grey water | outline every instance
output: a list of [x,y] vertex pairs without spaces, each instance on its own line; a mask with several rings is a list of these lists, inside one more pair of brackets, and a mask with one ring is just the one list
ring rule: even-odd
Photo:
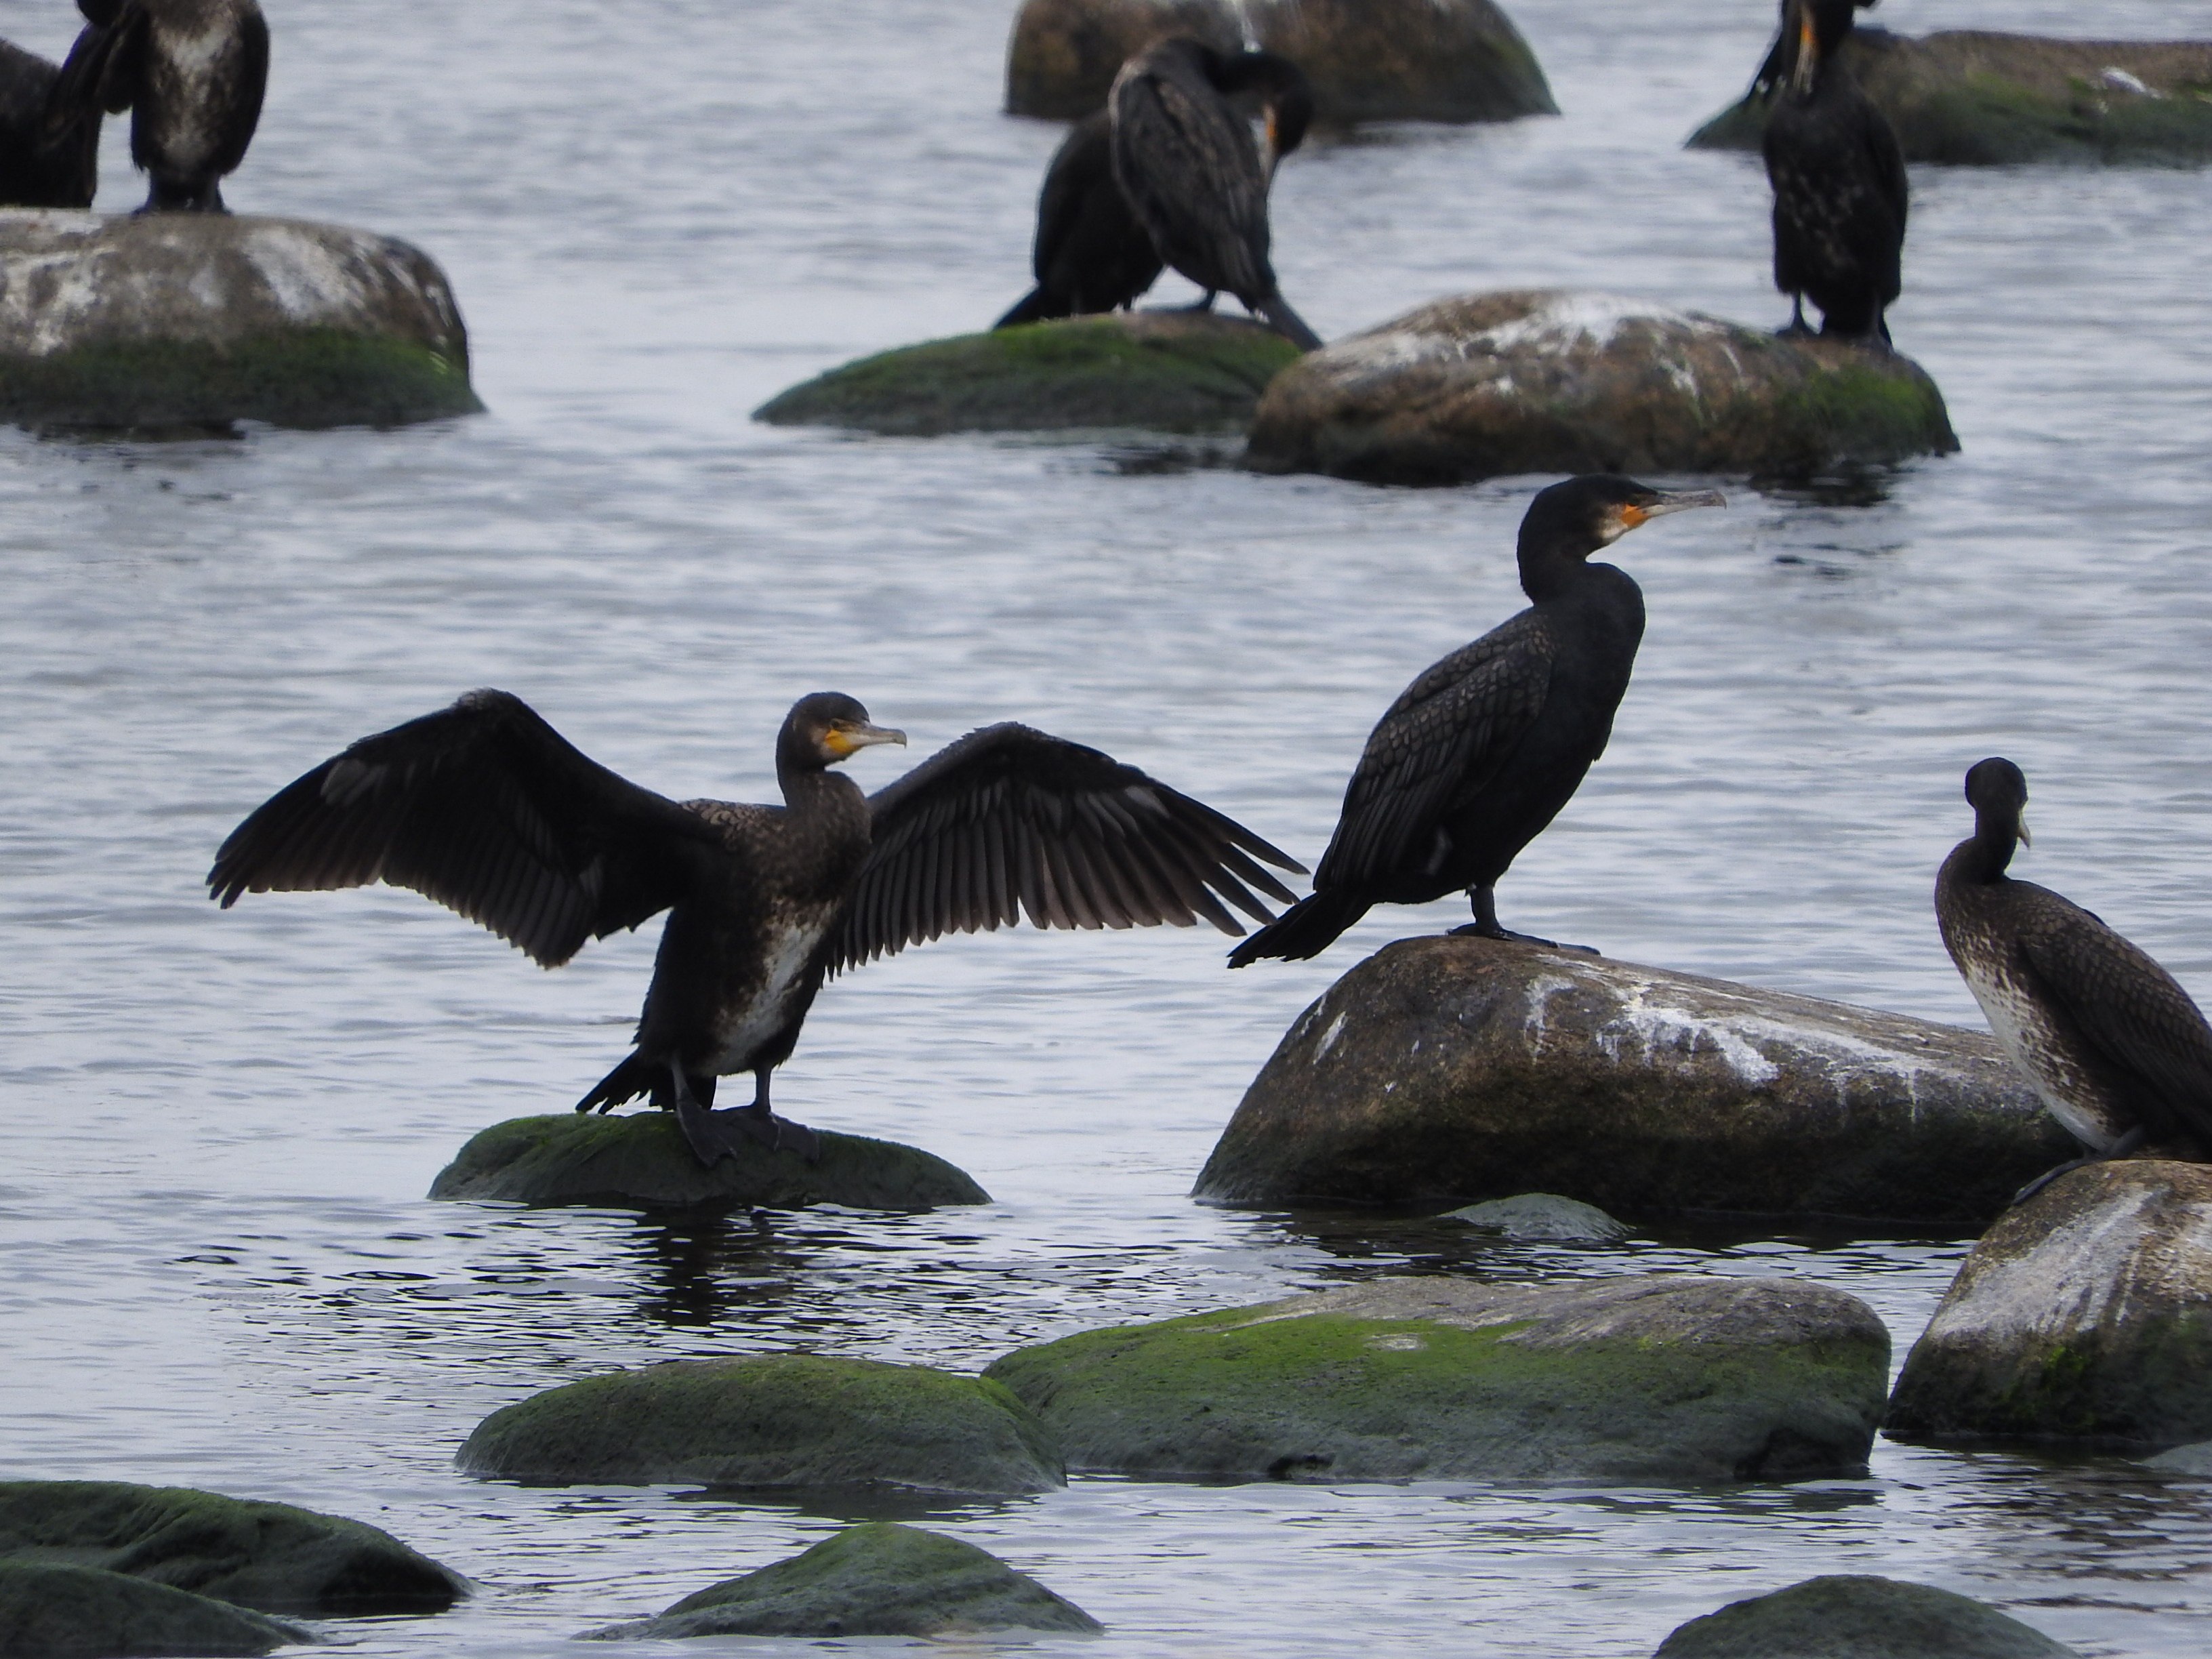
[[[625,1048],[653,933],[609,940],[552,975],[419,897],[386,890],[207,904],[199,883],[222,835],[262,797],[345,742],[488,684],[520,692],[592,756],[667,793],[772,799],[771,734],[798,694],[845,689],[917,744],[854,766],[868,787],[975,725],[1014,717],[1102,747],[1215,803],[1311,860],[1370,722],[1415,670],[1517,609],[1511,534],[1534,479],[1418,493],[1191,466],[1140,441],[882,441],[757,427],[748,412],[780,388],[860,352],[982,325],[1024,289],[1035,190],[1058,130],[997,113],[1012,1],[267,1],[276,43],[269,105],[233,207],[356,223],[419,242],[453,277],[489,415],[422,428],[155,443],[0,437],[0,1474],[186,1483],[368,1518],[472,1577],[480,1593],[448,1616],[331,1626],[362,1655],[586,1653],[569,1637],[783,1556],[864,1513],[918,1518],[998,1552],[1107,1622],[1099,1655],[1334,1655],[1348,1639],[1413,1655],[1633,1656],[1718,1604],[1828,1571],[1881,1571],[1979,1595],[2093,1655],[2197,1655],[2212,1606],[2212,1490],[2124,1461],[1877,1446],[1866,1479],[1692,1490],[1164,1485],[1092,1480],[1018,1502],[750,1501],[664,1489],[534,1490],[459,1477],[451,1455],[481,1416],[533,1390],[622,1364],[790,1347],[975,1368],[1019,1342],[1401,1271],[1531,1276],[1672,1268],[1819,1279],[1871,1301],[1903,1358],[1969,1241],[1667,1231],[1609,1250],[1484,1245],[1443,1223],[1213,1211],[1186,1197],[1207,1149],[1280,1033],[1334,975],[1392,937],[1462,920],[1453,905],[1376,915],[1319,962],[1225,973],[1213,933],[1004,934],[928,945],[832,986],[777,1091],[794,1117],[926,1146],[977,1175],[995,1204],[901,1218],[823,1210],[690,1222],[424,1201],[434,1171],[478,1127],[568,1103]],[[1662,521],[1618,550],[1646,588],[1650,630],[1607,757],[1500,889],[1505,921],[1635,959],[1979,1025],[1931,924],[1933,869],[1966,824],[1959,779],[1984,753],[2025,766],[2038,842],[2023,863],[2211,992],[2212,306],[2203,281],[2208,175],[2161,169],[1919,171],[1897,338],[1944,386],[1964,452],[1838,489],[1732,492],[1729,511]],[[1284,291],[1331,336],[1455,290],[1574,284],[1777,325],[1756,161],[1682,151],[1681,137],[1741,90],[1769,38],[1771,0],[1517,0],[1565,114],[1500,128],[1392,127],[1313,143],[1279,175],[1273,220]],[[1888,0],[1886,24],[2083,32],[2062,0]],[[2187,0],[2107,0],[2100,34],[2203,33]],[[3,0],[0,34],[58,57],[74,20],[60,0]],[[100,206],[141,198],[112,124]]]

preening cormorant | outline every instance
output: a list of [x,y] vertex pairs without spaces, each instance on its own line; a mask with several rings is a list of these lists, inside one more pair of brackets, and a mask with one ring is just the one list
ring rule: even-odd
[[1040,320],[1109,312],[1129,306],[1156,281],[1164,264],[1112,173],[1110,114],[1102,109],[1076,124],[1051,160],[1041,192],[1032,262],[1036,286],[994,325],[997,329]]
[[1774,276],[1777,288],[1793,299],[1793,316],[1784,333],[1808,331],[1802,307],[1808,297],[1821,310],[1823,333],[1889,340],[1884,312],[1901,291],[1900,260],[1908,215],[1909,189],[1903,155],[1888,119],[1868,100],[1836,53],[1851,31],[1857,0],[1787,0],[1778,65],[1779,90],[1763,137],[1764,159],[1773,190]]
[[269,59],[269,30],[256,0],[77,0],[88,23],[62,72],[73,103],[94,102],[111,113],[131,109],[133,161],[149,177],[149,194],[142,211],[187,210],[224,212],[220,180],[240,164],[254,133],[263,102]]
[[0,40],[0,205],[83,209],[90,205],[96,190],[98,152],[102,112],[96,101],[74,106],[61,97],[61,66]]
[[[906,741],[843,694],[816,693],[793,705],[776,740],[782,806],[666,799],[592,762],[511,693],[480,690],[441,711],[360,740],[274,795],[226,839],[207,878],[210,894],[227,908],[245,891],[329,890],[383,881],[417,890],[501,935],[546,968],[567,963],[586,943],[669,911],[632,1053],[586,1094],[576,1109],[605,1109],[644,1094],[671,1108],[702,1163],[736,1151],[731,1128],[774,1147],[786,1137],[812,1156],[813,1133],[770,1113],[769,1075],[790,1054],[825,976],[942,935],[1017,924],[1024,910],[1038,927],[1118,927],[1206,920],[1232,937],[1243,932],[1222,900],[1264,922],[1271,914],[1247,886],[1286,902],[1292,895],[1254,860],[1298,872],[1302,867],[1237,823],[1101,752],[1010,722],[972,732],[872,797],[830,767],[868,745]],[[749,1108],[710,1111],[716,1077],[750,1070],[757,1087]]]
[[[1310,118],[1311,97],[1302,72],[1287,59],[1263,51],[1226,55],[1186,36],[1160,41],[1124,63],[1109,95],[1113,174],[1164,261],[1212,295],[1224,289],[1304,349],[1317,349],[1322,342],[1280,295],[1269,258],[1267,197],[1273,159],[1301,139]],[[1264,163],[1245,119],[1229,99],[1248,90],[1261,92],[1267,112],[1271,158]]]
[[2028,793],[2021,769],[2007,759],[1990,757],[1968,770],[1964,791],[1977,816],[1974,835],[1954,848],[1940,869],[1934,901],[1943,942],[2001,1044],[2055,1116],[2093,1155],[2045,1175],[2019,1194],[2024,1198],[2052,1176],[2085,1163],[2124,1156],[2146,1146],[2198,1160],[2212,1152],[2212,1027],[2184,988],[2151,957],[2094,915],[2046,888],[2010,878],[2005,872],[2017,845],[2031,842],[2022,816]]
[[1607,744],[1644,627],[1642,592],[1625,571],[1588,556],[1653,517],[1725,501],[1718,491],[1662,492],[1617,475],[1586,475],[1539,491],[1526,511],[1518,536],[1519,577],[1533,605],[1425,671],[1399,696],[1372,732],[1348,786],[1336,831],[1315,873],[1312,893],[1231,951],[1231,967],[1269,957],[1298,960],[1317,955],[1376,902],[1420,903],[1465,889],[1476,920],[1465,932],[1498,939],[1528,939],[1498,924],[1492,888],[1516,855],[1562,810]]

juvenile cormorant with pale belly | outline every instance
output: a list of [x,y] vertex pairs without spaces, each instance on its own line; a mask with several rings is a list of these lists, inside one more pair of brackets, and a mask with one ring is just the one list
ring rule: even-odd
[[240,165],[258,123],[269,64],[269,33],[257,0],[77,0],[88,23],[63,70],[63,82],[72,102],[96,104],[112,114],[131,109],[133,161],[149,176],[149,194],[142,211],[225,211],[220,180]]

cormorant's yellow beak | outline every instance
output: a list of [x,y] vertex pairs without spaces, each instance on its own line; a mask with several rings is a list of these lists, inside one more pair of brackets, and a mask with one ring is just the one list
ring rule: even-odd
[[832,726],[823,738],[823,747],[841,760],[866,747],[890,744],[905,746],[908,738],[902,731],[881,727],[867,723],[856,722]]
[[1810,7],[1801,3],[1798,8],[1799,47],[1792,77],[1793,88],[1800,94],[1809,93],[1818,68],[1819,47]]
[[1725,495],[1718,490],[1705,490],[1656,494],[1650,501],[1623,504],[1619,510],[1622,532],[1638,527],[1652,518],[1705,507],[1726,507]]

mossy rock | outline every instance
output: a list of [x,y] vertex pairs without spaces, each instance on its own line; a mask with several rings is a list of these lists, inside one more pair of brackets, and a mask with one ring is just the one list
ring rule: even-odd
[[27,1480],[0,1483],[0,1559],[97,1568],[257,1610],[325,1617],[442,1612],[467,1591],[465,1579],[374,1527],[286,1504],[235,1498],[200,1491],[106,1481]]
[[1242,431],[1270,380],[1300,355],[1297,347],[1271,331],[1242,319],[1187,312],[1139,312],[1037,323],[928,343],[859,359],[784,392],[756,411],[756,418],[773,424],[842,427],[889,435],[926,436],[966,431],[1035,432],[1091,428],[1134,428],[1176,432]]
[[538,1484],[694,1484],[718,1486],[825,1488],[879,1486],[961,1492],[1030,1493],[1064,1485],[1064,1464],[1056,1442],[1030,1411],[999,1383],[936,1369],[814,1355],[789,1354],[679,1362],[608,1374],[545,1391],[492,1413],[471,1435],[456,1460],[465,1472]]
[[1245,465],[1262,472],[1318,472],[1381,483],[1457,483],[1506,475],[1596,471],[1718,473],[1795,479],[1957,450],[1941,391],[1911,359],[1856,341],[1774,334],[1613,295],[1558,290],[1509,290],[1440,301],[1304,356],[1269,384],[1251,423]]
[[1243,25],[1232,0],[1025,0],[1016,16],[1008,46],[1005,110],[1012,114],[1074,121],[1103,106],[1113,80],[1127,58],[1170,35],[1191,35],[1223,52],[1234,52],[1243,46]]
[[1094,1633],[1103,1627],[1081,1609],[975,1546],[921,1528],[892,1522],[872,1522],[848,1528],[803,1553],[684,1597],[653,1619],[629,1622],[586,1633],[586,1639],[665,1639],[718,1635],[750,1635],[831,1638],[867,1636],[940,1637],[1015,1630]]
[[13,1659],[195,1659],[204,1656],[263,1655],[278,1648],[314,1640],[307,1631],[214,1599],[123,1573],[82,1565],[0,1559],[0,1652]]
[[[1948,31],[1916,39],[1863,26],[1846,41],[1843,55],[1872,101],[1889,117],[1909,161],[1972,165],[2006,165],[2039,162],[2187,165],[2212,161],[2212,41],[2076,41],[1978,31]],[[1758,150],[1771,106],[1748,98],[1722,112],[1690,137],[1691,148]]]
[[1256,44],[1295,61],[1310,78],[1318,121],[1341,125],[1369,121],[1419,120],[1450,123],[1494,122],[1559,112],[1534,52],[1503,9],[1491,0],[1251,0],[1245,9]]
[[609,1115],[558,1114],[505,1121],[475,1135],[435,1179],[428,1195],[432,1199],[515,1201],[539,1206],[583,1206],[653,1210],[698,1210],[752,1206],[792,1209],[824,1202],[859,1209],[913,1211],[992,1201],[988,1194],[963,1171],[932,1154],[902,1144],[820,1131],[820,1160],[809,1164],[796,1151],[749,1147],[739,1156],[702,1167],[685,1142],[671,1112],[647,1111]]
[[2080,1659],[2075,1650],[1972,1598],[1934,1588],[1871,1576],[1835,1575],[1818,1577],[1763,1596],[1737,1601],[1677,1628],[1662,1644],[1654,1659]]
[[1445,1479],[1675,1483],[1828,1475],[1863,1467],[1881,1408],[1889,1344],[1882,1322],[1856,1297],[1806,1282],[1656,1276],[1534,1285],[1482,1284],[1452,1277],[1387,1280],[1269,1304],[1080,1334],[1004,1356],[985,1371],[1030,1404],[1060,1438],[1072,1468],[1151,1478],[1344,1480]]

